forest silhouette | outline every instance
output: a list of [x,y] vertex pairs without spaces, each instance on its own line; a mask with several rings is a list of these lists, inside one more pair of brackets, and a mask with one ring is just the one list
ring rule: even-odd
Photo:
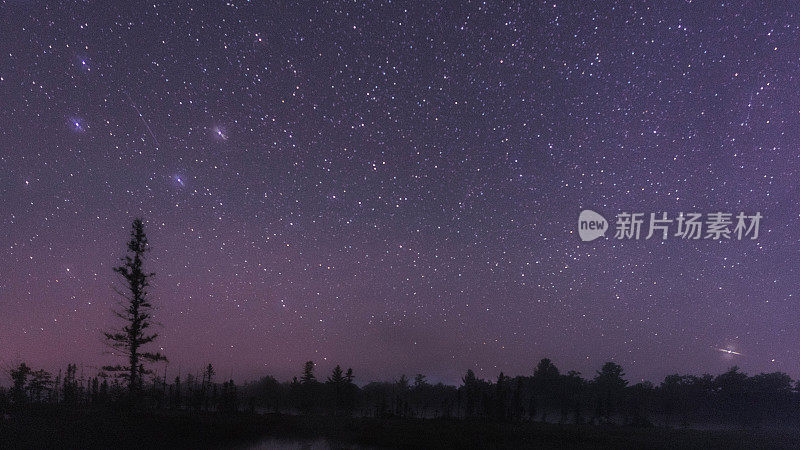
[[[166,372],[157,370],[157,364],[166,360],[166,356],[146,350],[158,340],[158,335],[150,332],[152,308],[148,293],[150,273],[144,268],[149,247],[141,219],[135,219],[125,255],[114,270],[123,280],[117,290],[120,301],[104,337],[122,364],[110,364],[91,376],[78,375],[75,363],[54,374],[21,362],[8,369],[12,385],[0,388],[0,436],[23,446],[54,442],[70,442],[99,447],[122,438],[121,444],[143,444],[142,437],[121,437],[118,426],[146,430],[169,425],[170,432],[185,431],[176,442],[162,436],[150,442],[151,446],[192,444],[191,436],[214,437],[221,446],[232,440],[291,429],[291,435],[322,435],[373,445],[398,446],[405,438],[424,439],[427,423],[453,434],[452,441],[413,441],[424,446],[475,446],[484,441],[463,441],[470,432],[478,433],[491,444],[528,445],[551,433],[559,443],[569,436],[590,439],[579,443],[605,443],[602,433],[586,430],[641,430],[625,436],[657,436],[668,444],[679,437],[663,434],[670,428],[726,429],[756,427],[796,429],[800,424],[800,383],[781,371],[750,376],[733,367],[721,375],[668,375],[658,386],[648,382],[629,384],[620,365],[608,361],[592,375],[558,369],[549,358],[541,359],[528,375],[507,376],[500,372],[494,380],[481,379],[471,370],[466,370],[459,385],[428,382],[424,374],[400,375],[393,381],[360,383],[352,369],[338,365],[328,374],[318,374],[313,360],[305,363],[291,381],[280,381],[268,375],[252,382],[236,385],[232,379],[221,379],[211,363],[196,372],[167,378]],[[71,427],[100,422],[106,425],[92,434],[66,437]],[[776,445],[788,444],[789,440],[778,440]],[[50,435],[35,430],[50,430]]]

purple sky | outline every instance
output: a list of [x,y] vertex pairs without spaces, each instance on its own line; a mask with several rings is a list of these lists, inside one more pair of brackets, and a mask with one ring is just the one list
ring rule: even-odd
[[[53,370],[75,361],[88,373],[117,360],[106,352],[100,333],[114,326],[113,268],[123,254],[132,217],[143,216],[152,247],[148,267],[157,274],[151,291],[170,376],[213,363],[221,376],[244,380],[267,374],[283,379],[298,374],[304,361],[313,359],[324,373],[337,363],[354,369],[358,382],[424,373],[433,381],[456,382],[469,367],[483,378],[531,373],[540,357],[591,377],[605,360],[620,363],[630,379],[660,381],[667,373],[717,373],[736,363],[746,372],[781,371],[800,377],[800,307],[797,302],[800,228],[797,200],[800,171],[800,18],[789,12],[729,4],[608,3],[591,10],[554,2],[470,3],[454,8],[393,3],[256,6],[240,0],[207,8],[177,3],[130,7],[96,3],[68,5],[2,1],[3,15],[13,15],[0,36],[0,248],[0,369],[20,362]],[[580,210],[595,209],[611,221],[618,212],[760,212],[763,216],[758,240],[614,240],[580,241],[575,233]],[[719,348],[736,350],[741,356],[724,355]]]

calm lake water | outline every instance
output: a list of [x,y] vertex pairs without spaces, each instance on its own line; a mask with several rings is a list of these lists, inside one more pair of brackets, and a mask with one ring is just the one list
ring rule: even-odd
[[334,443],[325,439],[288,439],[266,438],[251,446],[245,448],[248,450],[363,450],[369,448],[367,447]]

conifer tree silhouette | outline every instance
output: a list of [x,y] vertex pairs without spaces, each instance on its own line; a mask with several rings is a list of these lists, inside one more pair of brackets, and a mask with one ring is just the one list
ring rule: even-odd
[[149,279],[155,274],[146,272],[143,268],[144,259],[149,247],[142,220],[137,218],[132,222],[131,238],[127,245],[128,253],[122,260],[122,264],[113,270],[122,276],[125,289],[116,291],[124,300],[121,304],[122,310],[115,311],[115,315],[124,321],[125,326],[113,332],[105,332],[104,334],[110,346],[118,351],[127,361],[127,365],[105,366],[104,371],[116,372],[127,381],[131,406],[136,403],[142,383],[142,376],[151,372],[143,364],[167,360],[162,354],[142,351],[142,347],[157,339],[158,333],[149,334],[152,307],[148,298]]

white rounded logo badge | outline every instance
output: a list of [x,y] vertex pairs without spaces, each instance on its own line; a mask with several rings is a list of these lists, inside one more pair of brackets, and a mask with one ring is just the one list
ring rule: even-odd
[[598,213],[591,210],[583,210],[580,214],[578,220],[578,233],[581,240],[585,242],[592,241],[602,236],[604,236],[608,228],[608,223],[604,217]]

